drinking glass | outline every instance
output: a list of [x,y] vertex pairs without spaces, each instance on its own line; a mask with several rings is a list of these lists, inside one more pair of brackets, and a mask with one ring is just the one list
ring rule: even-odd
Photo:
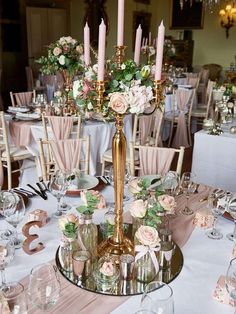
[[191,215],[194,213],[192,209],[189,208],[189,200],[190,194],[194,193],[194,192],[196,188],[196,183],[194,182],[196,175],[191,172],[186,172],[182,174],[180,185],[186,197],[186,203],[185,208],[182,209],[181,213],[184,215]]
[[5,230],[0,230],[0,263],[1,281],[1,289],[2,289],[6,286],[5,271],[6,266],[10,265],[9,264],[12,260],[14,256],[15,250],[13,239],[9,237],[10,238],[5,238],[4,231]]
[[[3,217],[3,208],[7,207],[13,209],[15,208],[17,200],[15,196],[16,196],[16,194],[10,191],[4,190],[3,189],[0,193],[0,212]],[[5,237],[7,238],[12,236],[13,234],[13,233],[10,229],[6,229],[4,233]]]
[[[226,274],[225,281],[226,288],[231,298],[235,301],[236,301],[236,258],[231,260]],[[236,309],[234,313],[236,314]]]
[[172,195],[174,196],[176,188],[178,187],[179,183],[179,176],[176,172],[172,171],[169,171],[164,177],[162,180],[162,186],[167,194]]
[[24,218],[25,212],[25,204],[22,196],[16,193],[10,192],[6,192],[5,195],[2,210],[2,214],[7,222],[14,227],[14,244],[16,249],[20,248],[22,244],[22,240],[19,238],[17,230],[18,225],[22,220]]
[[229,201],[227,210],[228,210],[229,213],[232,217],[234,221],[234,228],[233,232],[226,235],[227,238],[232,241],[236,241],[236,196],[233,196]]
[[227,194],[225,191],[221,190],[217,190],[217,192],[213,192],[209,197],[208,200],[208,205],[206,206],[210,207],[211,210],[213,214],[214,218],[213,226],[212,230],[208,231],[206,234],[209,238],[214,239],[220,239],[224,236],[223,235],[216,227],[217,221],[219,216],[224,214],[225,208],[225,201]]
[[54,214],[55,217],[57,218],[61,216],[62,214],[62,212],[60,204],[61,199],[65,194],[70,184],[71,178],[69,171],[57,170],[55,174],[51,179],[49,185],[49,189],[53,196],[54,195],[56,197],[57,201],[57,210]]
[[141,301],[141,309],[146,310],[150,310],[154,312],[155,313],[169,314],[173,314],[174,312],[174,303],[173,292],[170,286],[160,281],[155,281],[148,283],[144,290]]
[[21,314],[27,314],[27,308],[28,308],[24,289],[23,285],[17,282],[9,282],[1,291],[3,297],[7,304],[9,308],[9,312],[6,313]]
[[41,310],[45,311],[49,309],[56,304],[60,296],[60,282],[57,269],[55,266],[48,263],[44,263],[37,266],[32,269],[30,273],[28,292],[29,297],[33,305]]

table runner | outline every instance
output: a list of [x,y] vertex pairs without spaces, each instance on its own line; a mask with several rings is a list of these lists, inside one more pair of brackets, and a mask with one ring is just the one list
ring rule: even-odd
[[32,121],[9,121],[9,128],[11,139],[13,144],[19,148],[20,147],[25,147],[30,145],[32,139],[32,135],[31,130]]
[[[127,300],[130,297],[121,297],[101,295],[84,290],[79,288],[67,281],[64,277],[60,276],[61,280],[61,297],[53,308],[46,313],[62,313],[79,314],[77,313],[86,314],[105,314],[109,313]],[[173,238],[177,244],[181,247],[187,242],[194,228],[193,219],[194,219],[194,215],[187,216],[181,215],[173,219],[170,223],[171,229],[173,232]],[[189,205],[194,211],[204,208],[206,206],[206,202],[200,202],[198,201],[208,195],[210,188],[202,185],[198,188],[199,192],[190,196]],[[176,198],[177,204],[177,213],[185,206],[186,199],[185,196],[181,195]],[[43,312],[35,308],[29,303],[29,314],[39,314]],[[28,276],[21,281],[26,288],[28,284]],[[130,216],[128,212],[125,215],[125,221],[130,223]]]

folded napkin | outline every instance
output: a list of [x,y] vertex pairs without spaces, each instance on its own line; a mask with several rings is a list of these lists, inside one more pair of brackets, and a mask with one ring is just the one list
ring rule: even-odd
[[230,297],[228,292],[227,291],[225,284],[225,276],[221,275],[218,280],[217,283],[216,287],[213,293],[213,298],[219,302],[224,304],[229,305],[234,307],[235,305],[235,301]]
[[17,112],[16,117],[16,118],[19,117],[27,118],[38,119],[40,118],[40,114],[36,113],[29,113]]
[[20,107],[16,106],[18,107],[9,106],[8,109],[9,111],[16,112],[26,112],[30,111],[30,109],[26,107]]

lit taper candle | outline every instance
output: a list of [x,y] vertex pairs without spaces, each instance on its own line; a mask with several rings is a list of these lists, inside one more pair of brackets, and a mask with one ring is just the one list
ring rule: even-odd
[[123,46],[124,44],[124,0],[118,0],[118,15],[117,32],[117,46]]
[[105,53],[106,35],[106,26],[104,23],[103,18],[102,21],[100,25],[99,26],[99,33],[98,52],[98,71],[97,80],[99,81],[103,81],[104,79],[104,75],[105,57]]
[[87,21],[84,28],[84,60],[86,66],[87,64],[87,67],[90,63],[90,28],[88,26]]
[[165,32],[165,28],[162,21],[158,29],[158,35],[156,49],[156,63],[155,76],[155,80],[161,80],[162,66],[163,56],[164,40]]
[[134,56],[134,61],[138,67],[140,60],[140,55],[141,47],[142,33],[142,29],[140,24],[136,31],[135,47]]

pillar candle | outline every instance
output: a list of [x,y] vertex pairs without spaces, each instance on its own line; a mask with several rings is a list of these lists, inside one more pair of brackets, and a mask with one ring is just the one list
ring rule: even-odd
[[164,40],[165,32],[165,28],[162,21],[158,29],[158,35],[156,47],[156,63],[155,76],[155,80],[161,80],[162,66],[163,56]]
[[124,0],[118,0],[118,16],[117,33],[117,46],[123,46],[124,44]]
[[84,60],[86,66],[87,64],[87,67],[90,63],[90,30],[88,26],[87,21],[86,24],[84,28]]
[[100,25],[99,26],[99,32],[98,51],[98,71],[97,80],[99,81],[103,81],[104,79],[104,75],[105,57],[105,51],[106,33],[106,26],[104,23],[103,18],[102,21]]
[[134,58],[134,62],[137,64],[135,65],[139,65],[140,59],[141,44],[142,34],[142,29],[140,24],[136,31],[135,47]]

